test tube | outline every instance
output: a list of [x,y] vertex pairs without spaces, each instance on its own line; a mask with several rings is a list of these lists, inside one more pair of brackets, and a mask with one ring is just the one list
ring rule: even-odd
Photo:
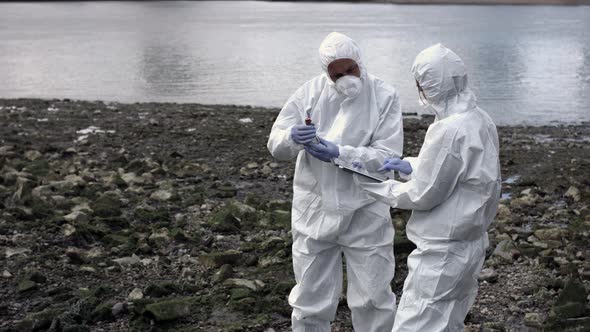
[[[305,123],[307,125],[313,125],[313,123],[310,114],[310,109],[306,110],[306,114]],[[312,139],[312,143],[316,144],[320,144],[320,141],[318,137],[317,136]]]

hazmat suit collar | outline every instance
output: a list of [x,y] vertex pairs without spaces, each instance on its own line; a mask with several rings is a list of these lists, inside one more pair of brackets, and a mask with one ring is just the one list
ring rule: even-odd
[[471,110],[477,107],[475,94],[469,89],[467,89],[454,96],[448,98],[443,101],[436,103],[429,104],[435,114],[437,120],[441,120],[446,118],[452,115],[457,114],[463,113]]
[[468,86],[468,78],[465,66],[462,60],[453,52],[440,43],[421,51],[416,58],[412,67],[412,72],[416,80],[420,85],[426,97],[428,106],[436,114],[436,120],[441,120],[455,114],[466,112],[476,107],[476,98],[474,94]]

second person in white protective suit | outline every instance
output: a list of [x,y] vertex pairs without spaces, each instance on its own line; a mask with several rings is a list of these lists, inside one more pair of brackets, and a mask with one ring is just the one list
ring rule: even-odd
[[[366,73],[358,46],[351,38],[339,33],[330,33],[321,44],[319,53],[324,73],[303,84],[285,104],[272,128],[267,147],[275,158],[282,160],[297,158],[293,183],[292,228],[293,240],[292,255],[296,284],[289,296],[289,303],[292,307],[292,331],[330,331],[330,321],[334,320],[342,288],[342,254],[346,258],[347,278],[347,301],[352,313],[352,322],[356,331],[390,331],[393,324],[396,301],[390,285],[394,272],[393,238],[394,234],[388,205],[371,197],[355,184],[352,175],[337,168],[330,162],[337,158],[347,163],[361,162],[377,169],[387,157],[402,155],[403,138],[400,106],[396,90],[381,80]],[[314,125],[305,125],[305,119],[309,112]],[[315,144],[311,141],[317,136],[321,138],[321,143]]]
[[[408,257],[409,274],[404,284],[403,294],[397,312],[393,332],[436,332],[441,331],[458,332],[464,330],[464,320],[477,294],[477,278],[485,258],[485,253],[488,242],[487,230],[495,215],[501,190],[498,137],[495,125],[486,113],[477,106],[475,96],[468,87],[465,66],[459,57],[440,43],[424,50],[417,56],[412,69],[419,91],[421,101],[436,114],[434,123],[428,128],[423,145],[417,158],[389,158],[381,169],[398,171],[403,176],[407,177],[407,183],[391,180],[381,183],[362,183],[363,187],[375,197],[395,208],[412,209],[412,215],[406,227],[407,237],[418,246]],[[358,183],[364,180],[355,177]]]

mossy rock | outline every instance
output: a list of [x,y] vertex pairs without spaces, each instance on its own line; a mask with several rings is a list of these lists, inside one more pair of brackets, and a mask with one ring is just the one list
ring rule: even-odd
[[196,192],[198,193],[193,193],[189,195],[185,196],[183,196],[183,203],[185,206],[202,205],[205,201],[205,196],[203,192]]
[[553,316],[559,320],[570,318],[575,318],[584,316],[585,311],[587,306],[583,303],[570,302],[565,304],[552,307],[551,312],[552,316]]
[[271,315],[262,313],[257,315],[254,321],[255,324],[260,325],[267,325],[271,323],[272,322],[272,318]]
[[231,277],[234,272],[232,266],[228,264],[225,264],[213,275],[212,280],[215,283],[221,283],[227,279]]
[[97,183],[90,183],[85,186],[81,188],[77,188],[77,194],[78,196],[87,198],[91,200],[95,200],[96,199],[101,195],[104,190],[103,186]]
[[250,297],[252,295],[253,291],[247,288],[232,288],[230,292],[232,302],[233,301],[235,301],[240,300],[244,298]]
[[28,280],[23,280],[19,282],[17,288],[19,293],[24,293],[37,289],[37,285],[34,281]]
[[108,234],[102,238],[102,242],[108,245],[113,246],[117,246],[127,244],[130,240],[128,236],[116,234]]
[[11,207],[4,210],[5,212],[9,213],[14,220],[17,227],[18,227],[18,221],[30,221],[36,219],[33,215],[32,210],[27,208],[21,207]]
[[244,322],[233,322],[223,325],[221,330],[225,332],[243,332],[248,331],[248,324]]
[[230,250],[226,251],[220,252],[215,252],[207,254],[204,254],[199,257],[199,261],[204,265],[208,267],[220,267],[226,264],[233,265],[237,263],[242,257],[242,252],[235,250]]
[[55,208],[45,201],[38,198],[32,198],[26,202],[25,205],[31,208],[32,213],[34,218],[43,220],[53,216],[54,214]]
[[79,245],[85,245],[93,243],[100,240],[107,234],[108,230],[103,227],[100,227],[87,222],[78,222],[73,224],[76,230],[73,234],[73,241]]
[[230,234],[233,233],[239,233],[241,230],[241,221],[239,217],[239,212],[237,208],[233,205],[229,205],[222,208],[212,215],[209,220],[209,223],[213,232],[226,233]]
[[279,229],[288,230],[291,228],[291,215],[290,211],[282,210],[275,210],[271,212],[270,216],[271,228],[275,229]]
[[106,302],[99,305],[92,311],[91,315],[91,319],[93,322],[106,321],[110,321],[114,319],[114,317],[112,314],[112,308],[114,304],[113,302]]
[[255,251],[260,249],[260,243],[256,242],[243,242],[241,243],[240,244],[240,250],[244,252],[250,252]]
[[25,167],[21,171],[29,173],[36,177],[44,177],[48,175],[51,169],[50,165],[48,161],[44,159],[38,159],[31,162]]
[[112,293],[114,293],[113,289],[107,286],[105,286],[101,285],[89,291],[88,295],[91,297],[98,299],[104,299],[112,295],[115,295]]
[[160,297],[164,297],[176,293],[181,293],[183,287],[173,282],[165,281],[167,282],[154,283],[150,284],[146,289],[145,294],[147,296],[159,298]]
[[561,291],[551,310],[550,317],[550,323],[556,323],[569,318],[575,318],[584,316],[586,309],[586,300],[587,294],[584,285],[578,280],[573,278],[566,281],[564,288]]
[[137,208],[134,213],[135,218],[139,219],[139,221],[152,223],[157,222],[169,222],[170,220],[169,213],[164,210],[157,210],[151,211],[147,209],[143,208]]
[[121,188],[125,188],[128,186],[127,184],[122,178],[119,174],[116,174],[113,179],[113,182],[112,182],[116,187]]
[[121,207],[122,205],[119,199],[113,195],[107,195],[103,195],[97,199],[91,204],[91,208],[94,212],[95,217],[96,216],[105,218],[114,217],[121,215]]
[[25,279],[28,280],[32,281],[36,283],[44,283],[47,281],[47,277],[39,271],[34,269],[32,270],[28,270],[25,275]]
[[290,211],[292,207],[292,205],[290,201],[284,200],[270,200],[266,205],[268,210],[271,211],[277,210]]
[[133,312],[138,315],[143,316],[144,313],[147,306],[148,305],[156,302],[157,300],[156,299],[146,298],[145,298],[137,300],[133,300],[133,306],[131,307]]
[[580,281],[576,279],[568,279],[563,289],[556,300],[555,305],[563,305],[569,303],[581,303],[585,304],[587,295],[584,285]]
[[285,317],[290,317],[292,309],[285,300],[284,297],[275,295],[266,295],[260,302],[259,306],[262,311],[270,313],[277,313]]
[[68,325],[70,326],[65,326],[62,331],[65,332],[90,332],[91,330],[89,326],[85,325]]
[[246,313],[254,313],[259,311],[259,307],[257,306],[257,302],[256,298],[252,297],[246,297],[239,300],[234,301],[230,301],[230,305],[229,305],[232,310],[234,310]]
[[193,312],[192,307],[198,303],[199,298],[177,298],[179,299],[168,300],[154,303],[147,305],[143,314],[144,316],[157,322],[163,322],[176,320],[188,316]]
[[282,238],[277,236],[274,236],[267,239],[259,245],[259,247],[257,251],[264,253],[274,253],[284,248],[285,248],[285,242]]
[[17,324],[17,330],[22,332],[35,331],[43,330],[49,328],[54,318],[58,317],[60,315],[66,311],[62,308],[58,308],[56,309],[49,309],[39,312],[28,314],[22,321]]
[[211,226],[211,230],[215,232],[226,233],[238,233],[242,230],[247,230],[252,229],[256,226],[262,212],[264,211],[258,211],[251,206],[237,202],[232,202],[223,207],[209,217],[209,223]]
[[210,188],[214,190],[212,192],[214,197],[221,198],[231,198],[236,196],[237,194],[237,190],[233,184],[229,183],[225,183],[223,184],[215,184]]
[[257,209],[262,209],[266,207],[267,202],[266,198],[264,198],[258,195],[251,193],[247,193],[244,202],[248,205],[253,207]]
[[120,230],[128,228],[130,226],[129,222],[126,218],[118,216],[116,217],[98,218],[95,220],[107,226],[112,231],[120,231]]
[[296,285],[295,280],[290,280],[292,281],[281,281],[276,284],[272,291],[272,294],[279,296],[283,296],[283,297],[289,294],[292,288]]
[[170,232],[170,234],[176,241],[181,242],[189,242],[191,239],[182,229],[178,228],[173,228]]

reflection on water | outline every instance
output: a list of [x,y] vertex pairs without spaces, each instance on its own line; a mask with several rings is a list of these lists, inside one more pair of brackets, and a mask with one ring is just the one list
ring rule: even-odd
[[103,2],[43,3],[0,3],[0,97],[62,97],[127,101],[160,101],[243,104],[277,107],[282,105],[298,86],[321,71],[316,48],[329,31],[341,31],[356,39],[364,50],[369,71],[393,84],[399,92],[405,112],[420,111],[410,69],[414,57],[421,49],[441,41],[462,56],[469,69],[471,83],[477,93],[480,106],[489,112],[496,122],[506,124],[525,122],[539,124],[590,121],[590,7],[429,6],[335,3],[201,2]]

